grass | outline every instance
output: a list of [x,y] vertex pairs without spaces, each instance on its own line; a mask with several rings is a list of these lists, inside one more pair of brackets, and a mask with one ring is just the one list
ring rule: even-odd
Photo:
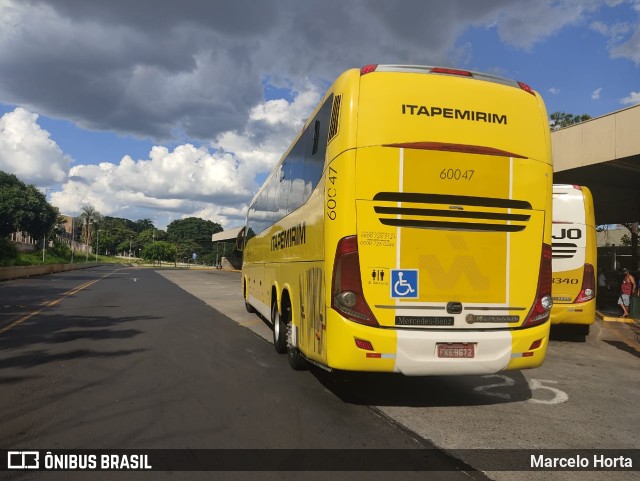
[[[28,253],[19,253],[16,257],[8,259],[0,259],[0,267],[27,266],[57,264],[66,264],[71,263],[71,255],[60,255],[50,251],[45,251],[45,259],[43,264],[42,250]],[[108,256],[98,255],[97,262],[112,263],[130,264],[131,260]],[[86,254],[74,254],[73,264],[81,264],[87,262],[96,262],[96,255],[90,254],[87,259]]]

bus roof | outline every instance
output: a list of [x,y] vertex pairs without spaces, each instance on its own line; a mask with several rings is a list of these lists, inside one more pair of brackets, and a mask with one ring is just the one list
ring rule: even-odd
[[459,76],[497,83],[517,88],[521,88],[526,91],[533,93],[532,89],[526,84],[514,80],[479,72],[452,68],[433,66],[401,65],[387,64],[381,65],[367,65],[361,69],[361,74],[365,75],[372,72],[397,72],[418,73],[437,74],[444,75]]

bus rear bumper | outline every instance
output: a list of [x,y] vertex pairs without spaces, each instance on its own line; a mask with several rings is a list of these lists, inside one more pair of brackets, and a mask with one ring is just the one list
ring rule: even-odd
[[554,303],[551,313],[551,324],[575,324],[590,325],[595,322],[596,312],[596,300],[593,299],[587,302],[576,304],[562,304]]
[[[346,320],[333,311],[329,310],[328,323],[332,326],[326,331],[332,333],[327,342],[327,360],[330,368],[360,371],[395,372],[411,376],[435,375],[491,374],[504,370],[533,368],[541,365],[546,354],[549,331],[549,322],[532,328],[517,330],[455,330],[443,331],[416,329],[390,329],[369,327]],[[439,344],[451,347],[472,345],[473,357],[439,357]],[[363,349],[356,344],[356,340],[367,341],[374,350]],[[530,348],[538,340],[540,346]]]

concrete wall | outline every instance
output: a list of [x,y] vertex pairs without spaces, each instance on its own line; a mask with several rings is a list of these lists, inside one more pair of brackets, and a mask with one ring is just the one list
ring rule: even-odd
[[629,157],[640,154],[640,137],[637,133],[637,129],[640,124],[640,104],[632,107],[552,132],[551,137],[555,172],[577,168]]
[[237,258],[232,258],[222,257],[221,262],[222,269],[229,270],[241,270],[242,268],[242,260]]
[[38,249],[38,246],[34,244],[27,243],[21,242],[14,242],[15,247],[18,252],[32,252]]
[[56,264],[37,266],[25,266],[3,267],[0,268],[0,281],[28,277],[72,270],[93,267],[100,265],[96,263],[81,263],[77,264]]

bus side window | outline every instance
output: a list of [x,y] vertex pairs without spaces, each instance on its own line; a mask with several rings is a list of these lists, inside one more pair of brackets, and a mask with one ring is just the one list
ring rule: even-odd
[[320,122],[319,120],[315,120],[314,127],[313,146],[312,151],[312,155],[315,155],[318,151],[319,140],[320,134]]

